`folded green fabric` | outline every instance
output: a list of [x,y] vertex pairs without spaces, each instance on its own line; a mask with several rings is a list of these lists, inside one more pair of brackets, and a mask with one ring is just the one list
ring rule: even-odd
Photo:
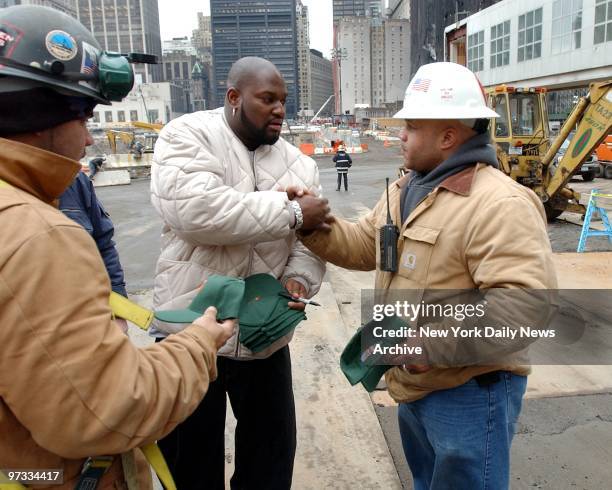
[[303,311],[288,308],[289,299],[285,296],[286,290],[279,281],[269,274],[256,274],[243,280],[229,277],[214,275],[209,277],[204,288],[199,292],[187,309],[155,312],[155,318],[170,323],[191,323],[200,316],[210,306],[215,306],[218,311],[217,319],[239,318],[239,341],[253,352],[259,352],[294,329],[306,316]]
[[[375,325],[379,325],[382,323],[372,320],[358,330],[354,336],[348,342],[341,355],[340,364],[341,369],[352,386],[359,383],[369,392],[373,391],[386,371],[394,366],[390,365],[378,364],[381,355],[370,355],[364,348],[362,344],[362,334],[364,330],[372,331]],[[403,321],[396,317],[389,317],[382,321],[386,328],[398,328],[406,325]],[[393,339],[389,342],[394,343]]]
[[268,337],[267,335],[263,334],[262,338],[258,339],[257,341],[249,342],[248,345],[243,342],[243,345],[245,345],[251,350],[256,353],[266,348],[276,341],[290,332],[295,329],[298,324],[304,319],[302,318],[298,318],[286,325],[285,329],[272,337]]

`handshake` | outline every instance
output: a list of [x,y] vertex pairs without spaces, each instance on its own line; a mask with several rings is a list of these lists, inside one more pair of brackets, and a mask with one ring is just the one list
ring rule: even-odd
[[290,200],[298,203],[301,209],[303,217],[303,223],[300,229],[303,232],[311,232],[316,230],[327,231],[331,230],[330,223],[334,222],[334,217],[330,214],[330,210],[327,199],[317,197],[305,189],[300,188],[296,186],[291,186],[285,189],[285,190]]

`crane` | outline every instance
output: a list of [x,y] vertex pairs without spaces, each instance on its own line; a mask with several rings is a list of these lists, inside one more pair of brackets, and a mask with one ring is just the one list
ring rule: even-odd
[[325,107],[330,101],[334,96],[334,94],[333,94],[328,97],[328,98],[320,108],[310,121],[310,124],[312,124],[314,120],[315,120]]

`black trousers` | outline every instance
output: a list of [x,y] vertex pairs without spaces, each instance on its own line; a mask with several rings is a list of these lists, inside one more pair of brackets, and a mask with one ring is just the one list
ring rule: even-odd
[[342,177],[344,178],[344,185],[345,191],[348,191],[348,180],[347,182],[348,176],[348,172],[342,173],[338,172],[337,175],[337,188],[339,191],[341,187]]
[[179,490],[224,490],[225,453],[224,436],[227,393],[237,422],[235,437],[235,470],[231,480],[231,489],[290,489],[291,485],[296,445],[296,423],[289,349],[287,345],[265,360],[240,361],[219,357],[217,361],[218,377],[210,386],[203,400],[195,412],[159,443]]

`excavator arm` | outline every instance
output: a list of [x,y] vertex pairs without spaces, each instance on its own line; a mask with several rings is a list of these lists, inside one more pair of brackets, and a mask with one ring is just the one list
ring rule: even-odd
[[575,134],[560,161],[545,190],[547,195],[551,199],[556,198],[558,193],[563,193],[565,186],[576,171],[593,151],[599,146],[609,133],[612,125],[612,80],[604,82],[591,84],[589,94],[580,100],[562,127],[558,136],[552,142],[550,147],[542,159],[543,166],[551,173],[552,168],[550,164],[570,132],[577,126]]

